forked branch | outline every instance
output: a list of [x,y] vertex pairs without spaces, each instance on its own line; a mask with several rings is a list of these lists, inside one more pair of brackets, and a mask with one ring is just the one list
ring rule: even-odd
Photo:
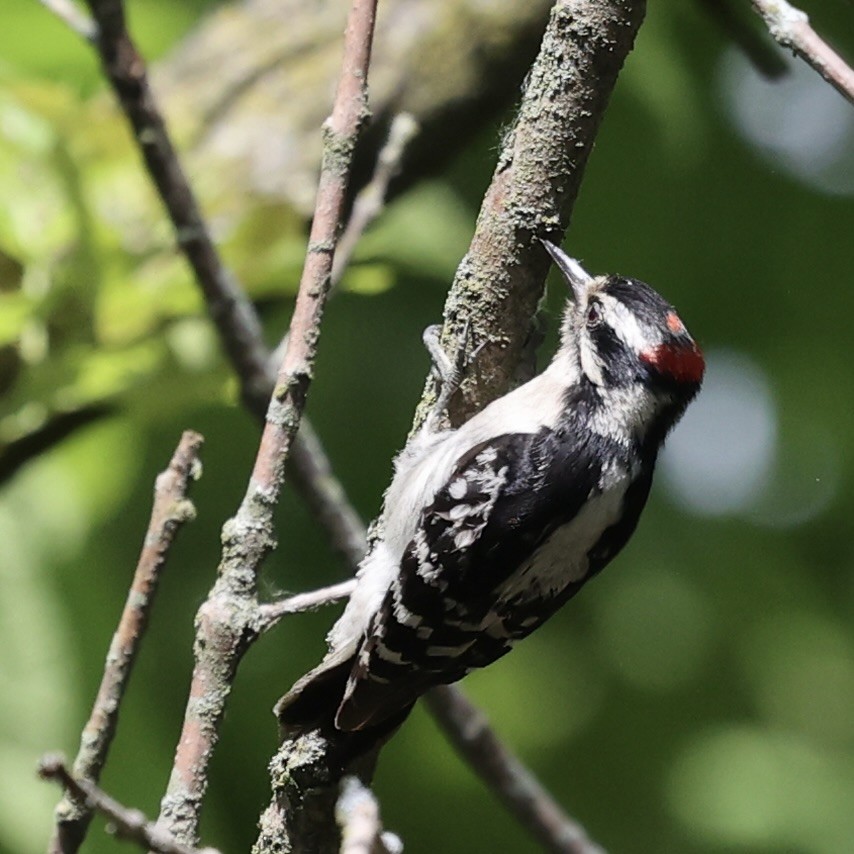
[[199,849],[182,844],[147,819],[140,811],[123,806],[100,789],[92,782],[76,778],[68,769],[62,757],[49,755],[42,758],[38,768],[41,779],[57,781],[76,801],[86,804],[89,809],[100,813],[108,819],[116,835],[137,844],[141,848],[162,854],[219,854],[216,850],[211,848]]

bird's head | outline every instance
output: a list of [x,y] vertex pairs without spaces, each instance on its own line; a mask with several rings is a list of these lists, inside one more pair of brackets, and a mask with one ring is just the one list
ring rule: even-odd
[[705,367],[701,352],[674,308],[650,286],[638,280],[616,275],[591,277],[577,262],[552,243],[542,241],[569,285],[570,301],[562,332],[562,351],[576,363],[581,375],[603,400],[623,400],[632,409],[625,414],[634,420],[634,426],[644,432],[650,421],[665,419],[664,432],[675,422],[699,390]]

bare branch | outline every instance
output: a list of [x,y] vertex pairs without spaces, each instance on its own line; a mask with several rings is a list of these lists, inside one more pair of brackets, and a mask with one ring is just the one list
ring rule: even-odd
[[356,777],[346,777],[341,784],[341,793],[336,805],[336,820],[341,830],[341,854],[398,854],[404,849],[399,839],[393,834],[383,832],[379,812],[379,807],[373,793]]
[[199,849],[181,844],[151,822],[139,811],[125,807],[102,791],[94,783],[74,777],[69,771],[62,757],[55,755],[46,755],[39,763],[38,773],[42,779],[55,781],[61,784],[75,800],[86,804],[88,809],[98,811],[110,821],[118,837],[134,842],[142,848],[163,854],[219,854],[216,850],[211,848]]
[[350,218],[338,244],[332,270],[332,279],[333,287],[338,284],[351,259],[354,250],[361,236],[383,210],[389,185],[399,170],[405,149],[418,131],[417,121],[408,112],[396,115],[392,122],[386,142],[378,156],[374,173],[370,181],[358,194],[354,202]]
[[[450,407],[450,421],[457,425],[509,389],[530,333],[530,324],[540,300],[549,263],[538,237],[549,237],[558,242],[567,227],[588,158],[618,75],[645,13],[645,0],[556,0],[538,56],[527,77],[522,101],[514,125],[504,138],[495,172],[482,204],[470,248],[459,267],[445,304],[441,345],[448,352],[456,352],[468,325],[468,341],[483,348]],[[435,378],[429,378],[415,419],[418,426],[435,402]]]
[[772,36],[779,44],[790,49],[810,65],[848,101],[854,105],[854,70],[812,29],[807,14],[783,0],[752,0],[754,8],[764,20]]
[[[82,732],[80,747],[74,763],[74,776],[97,784],[117,727],[120,706],[145,629],[168,552],[180,527],[195,517],[195,510],[187,495],[191,482],[198,477],[200,470],[199,451],[204,440],[197,432],[185,431],[168,466],[156,480],[151,518],[125,606],[110,646],[101,683],[88,721]],[[48,849],[55,854],[73,854],[83,841],[93,813],[85,801],[68,792],[56,809],[57,827]]]
[[325,450],[308,419],[304,416],[300,424],[300,429],[291,449],[288,473],[309,509],[325,531],[333,548],[342,556],[350,567],[357,567],[367,549],[367,538],[362,520],[349,500],[342,485],[335,475]]
[[481,711],[470,702],[461,691],[452,686],[436,687],[426,695],[426,701],[432,714],[463,758],[501,801],[548,851],[558,854],[602,854],[603,849],[589,839],[583,828],[566,814],[539,782],[502,743]]
[[260,605],[259,610],[259,621],[261,631],[265,631],[274,626],[282,617],[292,614],[316,610],[324,606],[338,602],[349,597],[356,585],[356,579],[350,579],[341,583],[324,588],[295,595],[277,602]]
[[82,13],[72,0],[38,0],[41,4],[55,15],[75,33],[88,42],[95,42],[98,35],[98,28],[94,21]]
[[277,380],[248,489],[237,513],[223,528],[223,550],[218,579],[197,617],[196,659],[185,719],[167,792],[162,804],[160,821],[177,838],[191,843],[197,839],[200,809],[207,782],[208,765],[219,736],[219,728],[238,662],[260,631],[256,579],[266,556],[274,546],[273,513],[284,479],[284,466],[298,429],[313,371],[321,318],[330,287],[332,259],[340,227],[354,146],[367,114],[367,80],[373,32],[376,0],[353,0],[345,37],[343,66],[331,115],[324,126],[324,155],[306,260],[289,332],[290,337]]

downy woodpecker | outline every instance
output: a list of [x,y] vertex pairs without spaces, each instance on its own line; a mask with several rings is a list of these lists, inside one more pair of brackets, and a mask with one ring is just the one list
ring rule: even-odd
[[622,549],[634,530],[648,496],[657,455],[665,437],[698,392],[704,371],[703,356],[673,307],[645,283],[619,275],[592,277],[555,245],[543,242],[571,288],[558,350],[543,373],[487,406],[458,429],[437,430],[433,418],[398,456],[381,521],[381,537],[360,565],[356,590],[328,637],[329,651],[322,663],[296,683],[276,708],[285,728],[302,727],[333,719],[336,730],[351,732],[398,724],[421,694],[436,684],[451,683],[501,657],[544,622]]

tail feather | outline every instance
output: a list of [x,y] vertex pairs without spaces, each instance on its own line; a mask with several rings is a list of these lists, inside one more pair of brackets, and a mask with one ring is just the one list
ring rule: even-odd
[[344,695],[354,660],[352,656],[341,660],[326,660],[298,680],[293,686],[276,704],[274,711],[282,727],[286,729],[319,727],[333,721],[339,705]]
[[406,678],[400,678],[392,684],[374,679],[369,676],[358,679],[348,687],[336,712],[335,724],[338,729],[351,732],[370,729],[379,726],[383,726],[388,719],[405,719],[419,696],[436,683],[435,677],[431,674],[415,671]]
[[404,721],[411,710],[412,704],[396,709],[390,714],[352,730],[337,725],[336,720],[353,666],[354,658],[350,656],[339,660],[327,660],[301,678],[277,703],[274,710],[279,720],[283,738],[294,742],[308,737],[313,745],[322,744],[324,757],[323,763],[336,778],[350,771],[354,763],[375,755],[374,751],[391,736]]

